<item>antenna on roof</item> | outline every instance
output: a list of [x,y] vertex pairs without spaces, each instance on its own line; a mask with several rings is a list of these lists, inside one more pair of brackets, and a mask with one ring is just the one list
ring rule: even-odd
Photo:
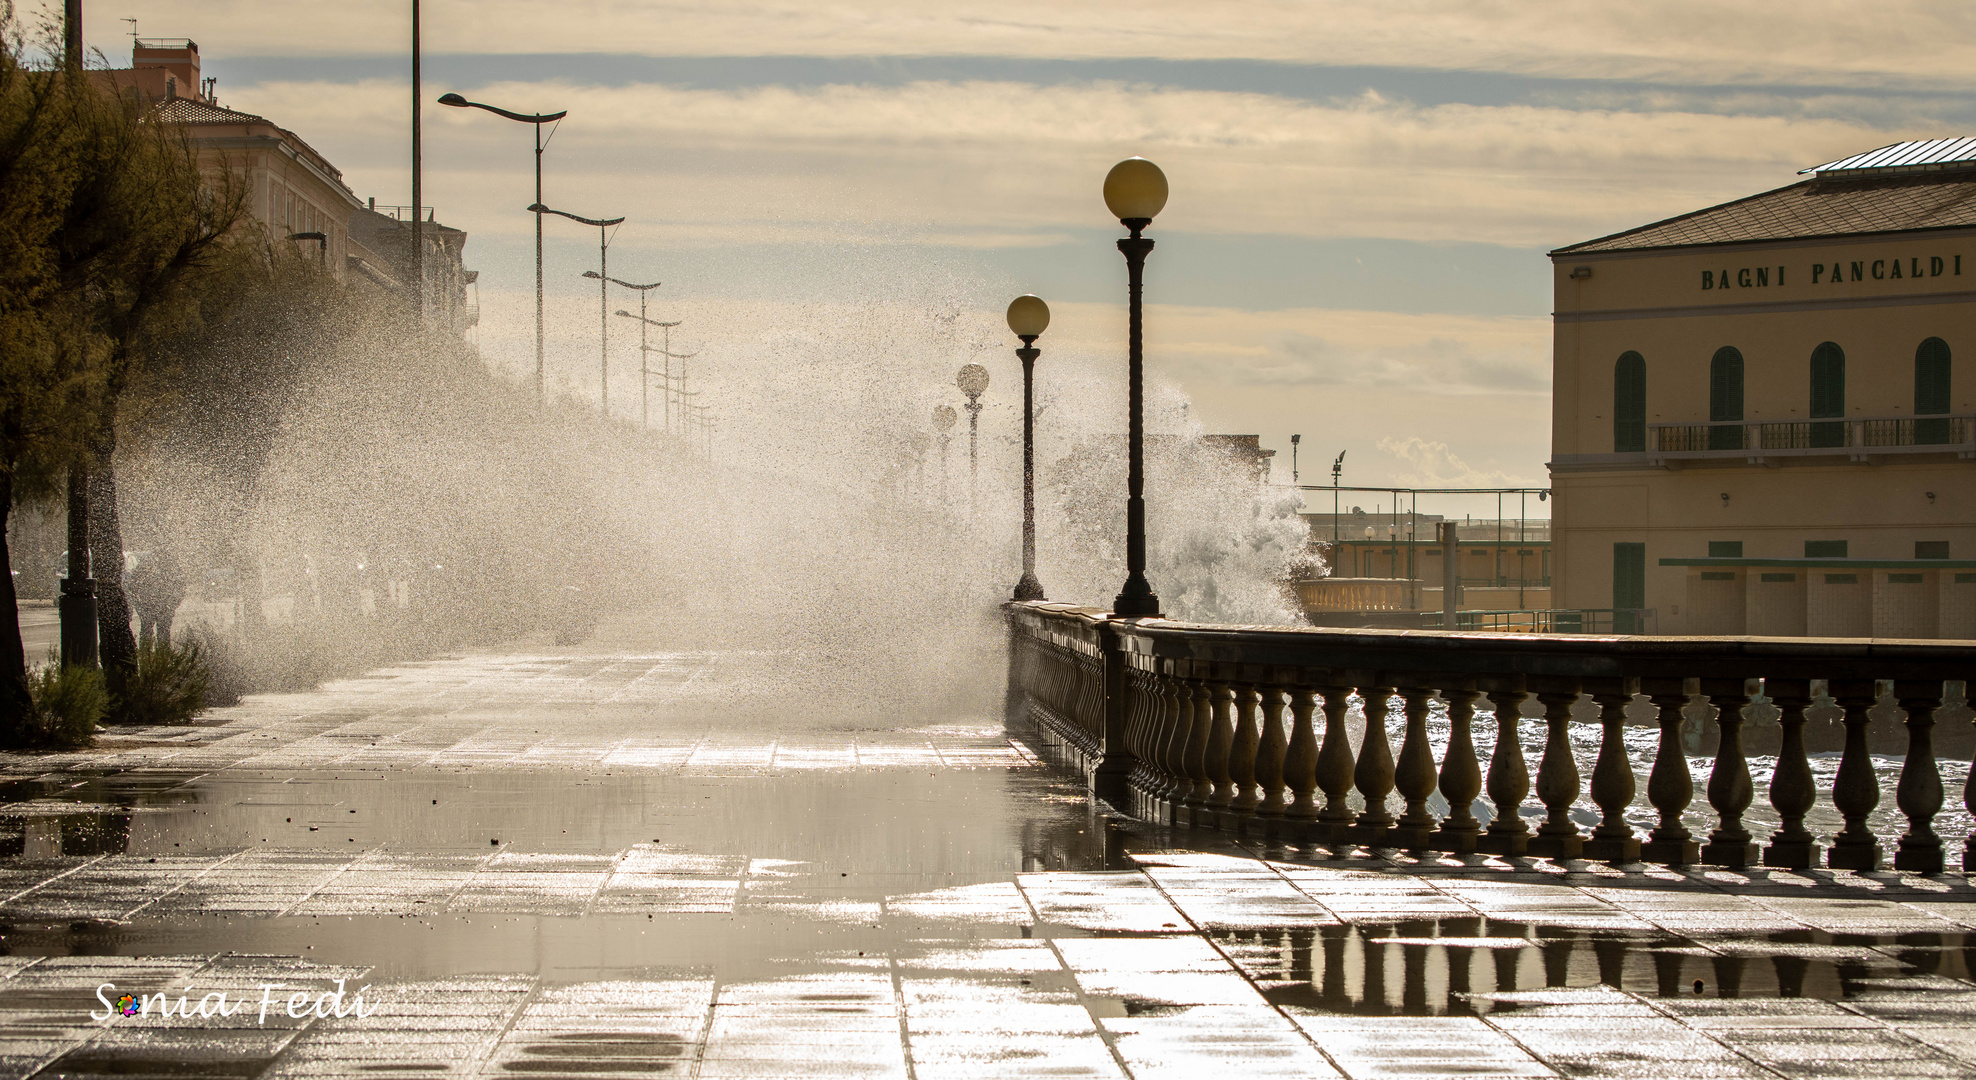
[[133,44],[133,51],[136,49],[138,41],[138,33],[137,18],[125,17],[120,20],[130,24],[130,34]]

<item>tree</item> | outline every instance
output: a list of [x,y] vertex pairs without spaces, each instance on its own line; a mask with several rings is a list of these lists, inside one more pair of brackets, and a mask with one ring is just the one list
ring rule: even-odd
[[[149,101],[105,90],[74,65],[51,69],[34,67],[10,11],[0,11],[0,286],[0,533],[15,502],[51,496],[57,476],[79,479],[98,464],[92,484],[72,483],[72,514],[83,497],[104,507],[86,544],[116,561],[101,610],[113,693],[135,663],[121,583],[121,529],[115,510],[116,427],[121,406],[152,341],[197,306],[199,289],[241,215],[245,187],[225,167],[205,176],[182,130],[159,121]],[[0,738],[29,713],[26,668],[18,632],[17,605],[9,573],[0,588]]]

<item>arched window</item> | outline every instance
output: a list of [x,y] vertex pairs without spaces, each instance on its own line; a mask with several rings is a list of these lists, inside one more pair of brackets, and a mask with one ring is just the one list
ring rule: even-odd
[[[1743,417],[1744,360],[1737,348],[1724,346],[1715,353],[1710,362],[1710,421],[1741,421]],[[1709,427],[1709,449],[1744,449],[1743,429],[1740,423]]]
[[1644,358],[1637,352],[1629,351],[1622,354],[1616,362],[1614,372],[1614,451],[1618,453],[1641,452],[1646,449],[1645,420],[1646,375]]
[[[1842,348],[1828,340],[1815,348],[1810,358],[1810,417],[1815,418],[1843,418],[1845,414],[1845,358]],[[1810,445],[1814,447],[1837,447],[1845,445],[1844,424],[1836,419],[1828,423],[1814,423],[1810,425]]]
[[1950,385],[1951,354],[1947,343],[1940,338],[1930,337],[1922,342],[1917,350],[1915,362],[1915,443],[1921,445],[1943,444],[1949,442],[1950,426],[1948,419],[1924,420],[1918,418],[1934,414],[1949,413],[1951,404]]

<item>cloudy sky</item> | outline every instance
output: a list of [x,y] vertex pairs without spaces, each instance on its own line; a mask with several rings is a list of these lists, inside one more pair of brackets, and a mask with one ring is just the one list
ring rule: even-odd
[[[1258,432],[1287,459],[1291,432],[1304,433],[1303,480],[1321,479],[1337,450],[1350,450],[1346,483],[1542,484],[1548,447],[1548,249],[1793,181],[1797,169],[1901,139],[1976,132],[1970,53],[1976,6],[1950,2],[1518,2],[1434,3],[794,0],[425,0],[426,99],[450,90],[515,110],[570,110],[547,152],[547,203],[588,215],[630,215],[610,251],[613,273],[667,281],[660,304],[709,355],[791,303],[870,304],[860,286],[917,274],[947,282],[956,305],[981,315],[1022,290],[1045,295],[1058,313],[1045,354],[1100,366],[1121,355],[1123,272],[1098,188],[1109,165],[1135,153],[1161,163],[1173,188],[1149,271],[1149,365],[1178,384],[1209,431]],[[360,196],[408,203],[409,0],[88,0],[90,41],[124,65],[131,16],[142,35],[194,37],[224,104],[274,117],[328,155]],[[481,345],[498,363],[523,364],[532,342],[528,130],[480,113],[426,108],[425,196],[443,221],[470,231],[469,264],[483,271]],[[595,300],[577,274],[596,258],[594,231],[550,227],[552,380],[594,390]]]

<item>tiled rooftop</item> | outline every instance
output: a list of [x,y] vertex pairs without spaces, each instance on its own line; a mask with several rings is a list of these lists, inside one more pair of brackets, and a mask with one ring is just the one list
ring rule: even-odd
[[1553,255],[1682,247],[1775,240],[1893,233],[1976,226],[1976,168],[1962,170],[1849,178],[1821,177],[1556,250]]

